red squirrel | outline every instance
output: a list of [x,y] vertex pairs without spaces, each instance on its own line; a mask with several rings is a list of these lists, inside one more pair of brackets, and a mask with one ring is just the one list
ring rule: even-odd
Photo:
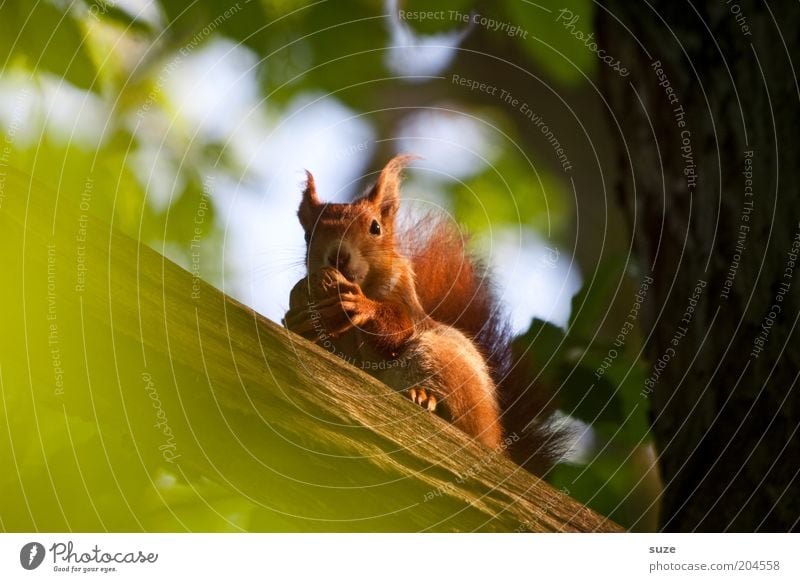
[[292,290],[284,324],[289,329],[325,347],[366,371],[428,410],[439,414],[475,439],[497,450],[510,441],[510,457],[530,470],[541,475],[559,455],[564,436],[548,421],[553,410],[549,398],[531,385],[522,367],[513,365],[510,327],[480,263],[468,252],[463,234],[448,222],[428,216],[407,229],[398,229],[396,219],[400,203],[400,172],[414,156],[396,156],[383,168],[375,184],[352,203],[322,203],[318,197],[313,176],[309,171],[298,214],[305,233],[307,274]]

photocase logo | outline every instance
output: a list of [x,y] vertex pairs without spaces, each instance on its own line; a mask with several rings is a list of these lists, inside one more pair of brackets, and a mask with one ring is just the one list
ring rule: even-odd
[[41,565],[45,557],[45,549],[43,545],[37,542],[29,542],[23,546],[20,552],[20,562],[23,568],[27,570],[32,570]]

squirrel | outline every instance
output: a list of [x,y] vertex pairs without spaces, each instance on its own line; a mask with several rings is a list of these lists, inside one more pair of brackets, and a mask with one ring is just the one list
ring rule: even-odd
[[526,367],[513,364],[511,333],[507,317],[498,304],[482,263],[467,250],[467,242],[459,228],[440,218],[428,214],[406,230],[397,226],[402,169],[417,156],[401,155],[391,159],[365,194],[350,203],[322,203],[318,197],[313,176],[309,171],[297,217],[305,231],[307,275],[294,286],[283,324],[290,330],[331,349],[424,408],[438,414],[475,439],[493,449],[505,451],[516,463],[541,476],[561,454],[565,437],[552,423],[553,400],[531,383]]

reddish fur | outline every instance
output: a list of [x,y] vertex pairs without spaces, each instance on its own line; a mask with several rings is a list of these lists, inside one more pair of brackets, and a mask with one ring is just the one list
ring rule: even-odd
[[371,335],[372,341],[378,351],[388,358],[395,358],[403,345],[413,331],[414,325],[406,307],[397,301],[385,301],[376,304],[375,311],[373,318],[360,326],[362,330]]
[[[517,365],[512,354],[512,336],[506,315],[496,299],[485,266],[468,252],[466,240],[458,228],[436,217],[425,216],[410,228],[395,230],[395,215],[399,202],[400,171],[412,157],[399,156],[388,163],[368,193],[351,204],[322,204],[316,195],[313,177],[309,174],[298,216],[311,242],[308,248],[335,239],[348,227],[351,238],[370,263],[371,281],[365,281],[364,292],[370,298],[377,297],[376,289],[391,276],[399,276],[397,285],[391,292],[370,303],[370,319],[360,328],[372,336],[376,348],[385,353],[397,352],[415,328],[426,325],[426,316],[440,323],[456,328],[471,339],[485,359],[497,391],[505,435],[519,437],[509,451],[511,458],[537,474],[545,472],[561,451],[565,435],[548,424],[553,408],[552,399],[538,387],[533,387],[524,365]],[[483,410],[475,410],[469,422],[475,421],[477,426],[497,425],[497,411],[487,407]],[[387,235],[378,242],[369,238],[367,226],[374,216],[381,217]],[[469,382],[458,384],[467,389]]]
[[417,293],[423,308],[433,319],[456,328],[471,338],[486,359],[493,380],[497,388],[504,429],[507,436],[517,434],[520,438],[510,449],[511,458],[536,474],[543,474],[563,452],[566,435],[549,424],[548,420],[555,408],[554,398],[542,387],[534,384],[524,363],[515,360],[512,350],[512,334],[506,313],[497,300],[488,271],[484,264],[470,253],[467,247],[468,239],[452,222],[429,215],[397,235],[401,244],[411,258],[416,280]]

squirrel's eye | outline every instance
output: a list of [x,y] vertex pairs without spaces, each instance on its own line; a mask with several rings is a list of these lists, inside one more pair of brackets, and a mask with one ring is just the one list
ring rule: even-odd
[[370,234],[377,236],[381,234],[381,227],[377,220],[373,220],[370,227]]

